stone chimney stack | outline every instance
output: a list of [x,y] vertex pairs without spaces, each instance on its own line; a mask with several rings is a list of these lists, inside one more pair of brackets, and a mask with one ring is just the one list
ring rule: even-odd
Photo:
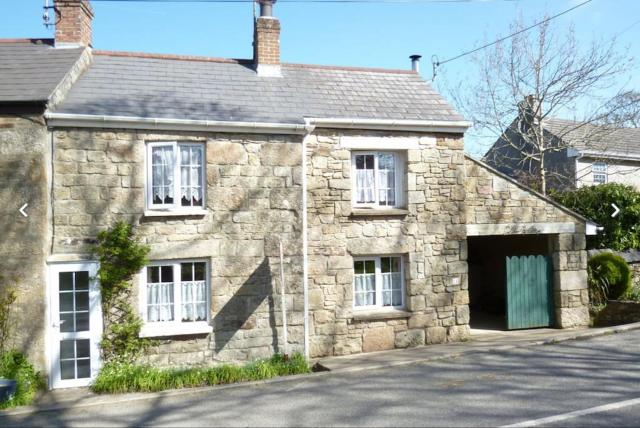
[[92,45],[92,30],[93,10],[89,0],[54,0],[54,5],[56,14],[55,35],[55,47],[74,47],[83,46],[87,47]]
[[272,16],[273,6],[276,0],[259,0],[260,6],[260,16],[255,20],[254,35],[254,63],[256,72],[261,76],[281,77],[280,56],[280,23],[278,19]]

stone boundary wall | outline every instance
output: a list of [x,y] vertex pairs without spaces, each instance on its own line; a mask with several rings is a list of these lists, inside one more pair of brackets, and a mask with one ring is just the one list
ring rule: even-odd
[[632,287],[636,289],[640,288],[640,262],[635,262],[633,263],[629,263],[629,266],[632,271]]
[[[464,221],[465,175],[462,136],[401,133],[363,133],[323,130],[308,138],[309,226],[309,265],[311,356],[341,355],[466,339],[469,335],[469,322],[466,255],[466,237]],[[419,150],[406,150],[406,215],[371,216],[352,213],[351,151],[341,147],[341,136],[357,136],[381,137],[399,137],[416,140]],[[390,317],[383,314],[363,314],[353,309],[353,258],[360,255],[402,255],[405,269],[406,303],[405,313]]]
[[[71,129],[55,131],[53,206],[55,228],[53,251],[55,256],[87,260],[97,233],[120,220],[132,222],[141,241],[151,247],[150,259],[155,261],[177,259],[201,259],[210,261],[211,321],[214,331],[210,335],[163,337],[161,345],[149,353],[147,360],[158,365],[205,364],[226,361],[243,361],[266,357],[282,349],[282,320],[279,296],[279,238],[284,242],[290,350],[302,350],[303,336],[302,314],[301,205],[301,136],[183,133]],[[145,143],[158,141],[201,142],[206,145],[206,212],[204,216],[145,217]],[[138,308],[137,291],[132,303]]]
[[595,320],[595,326],[608,326],[624,324],[636,322],[640,322],[640,302],[630,301],[625,301],[609,300],[606,306],[597,316]]

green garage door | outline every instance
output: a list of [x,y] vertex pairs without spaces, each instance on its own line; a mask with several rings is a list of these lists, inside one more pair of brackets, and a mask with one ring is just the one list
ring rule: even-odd
[[553,315],[554,309],[550,262],[548,257],[539,255],[537,256],[515,256],[506,258],[506,281],[507,297],[506,301],[507,311],[507,326],[508,330],[551,326],[553,322]]

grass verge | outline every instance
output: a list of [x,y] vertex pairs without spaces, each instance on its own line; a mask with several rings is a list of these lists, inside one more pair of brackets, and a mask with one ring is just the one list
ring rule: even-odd
[[259,361],[243,366],[225,365],[207,368],[162,369],[150,366],[119,362],[109,363],[102,367],[96,379],[90,388],[95,393],[156,392],[171,389],[176,389],[207,386],[268,379],[278,376],[282,376],[307,373],[312,371],[302,354],[295,353],[290,358],[282,355],[275,355],[269,359]]

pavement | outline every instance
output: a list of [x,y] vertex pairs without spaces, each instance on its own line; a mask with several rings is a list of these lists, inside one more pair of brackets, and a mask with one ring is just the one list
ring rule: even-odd
[[471,340],[464,342],[460,342],[386,351],[326,358],[318,360],[319,364],[332,372],[345,372],[376,369],[455,358],[468,354],[500,351],[523,347],[560,343],[565,341],[585,339],[640,329],[640,322],[616,326],[596,328],[584,328],[563,330],[546,328],[526,330],[503,331],[472,329]]
[[640,329],[640,322],[618,326],[599,328],[567,330],[543,329],[512,331],[472,330],[471,341],[425,346],[414,348],[326,358],[313,361],[326,370],[310,374],[282,377],[261,381],[219,386],[166,391],[155,393],[137,393],[114,395],[100,395],[92,393],[86,388],[61,389],[45,392],[33,405],[0,412],[0,420],[4,417],[19,416],[23,417],[44,412],[68,411],[72,409],[107,406],[116,408],[129,405],[136,402],[154,402],[159,400],[178,399],[182,396],[199,396],[214,392],[234,394],[233,390],[246,389],[253,386],[258,389],[281,383],[304,383],[327,376],[361,372],[441,361],[447,361],[477,354],[491,354],[521,348],[563,343],[568,341],[583,340],[632,331]]

